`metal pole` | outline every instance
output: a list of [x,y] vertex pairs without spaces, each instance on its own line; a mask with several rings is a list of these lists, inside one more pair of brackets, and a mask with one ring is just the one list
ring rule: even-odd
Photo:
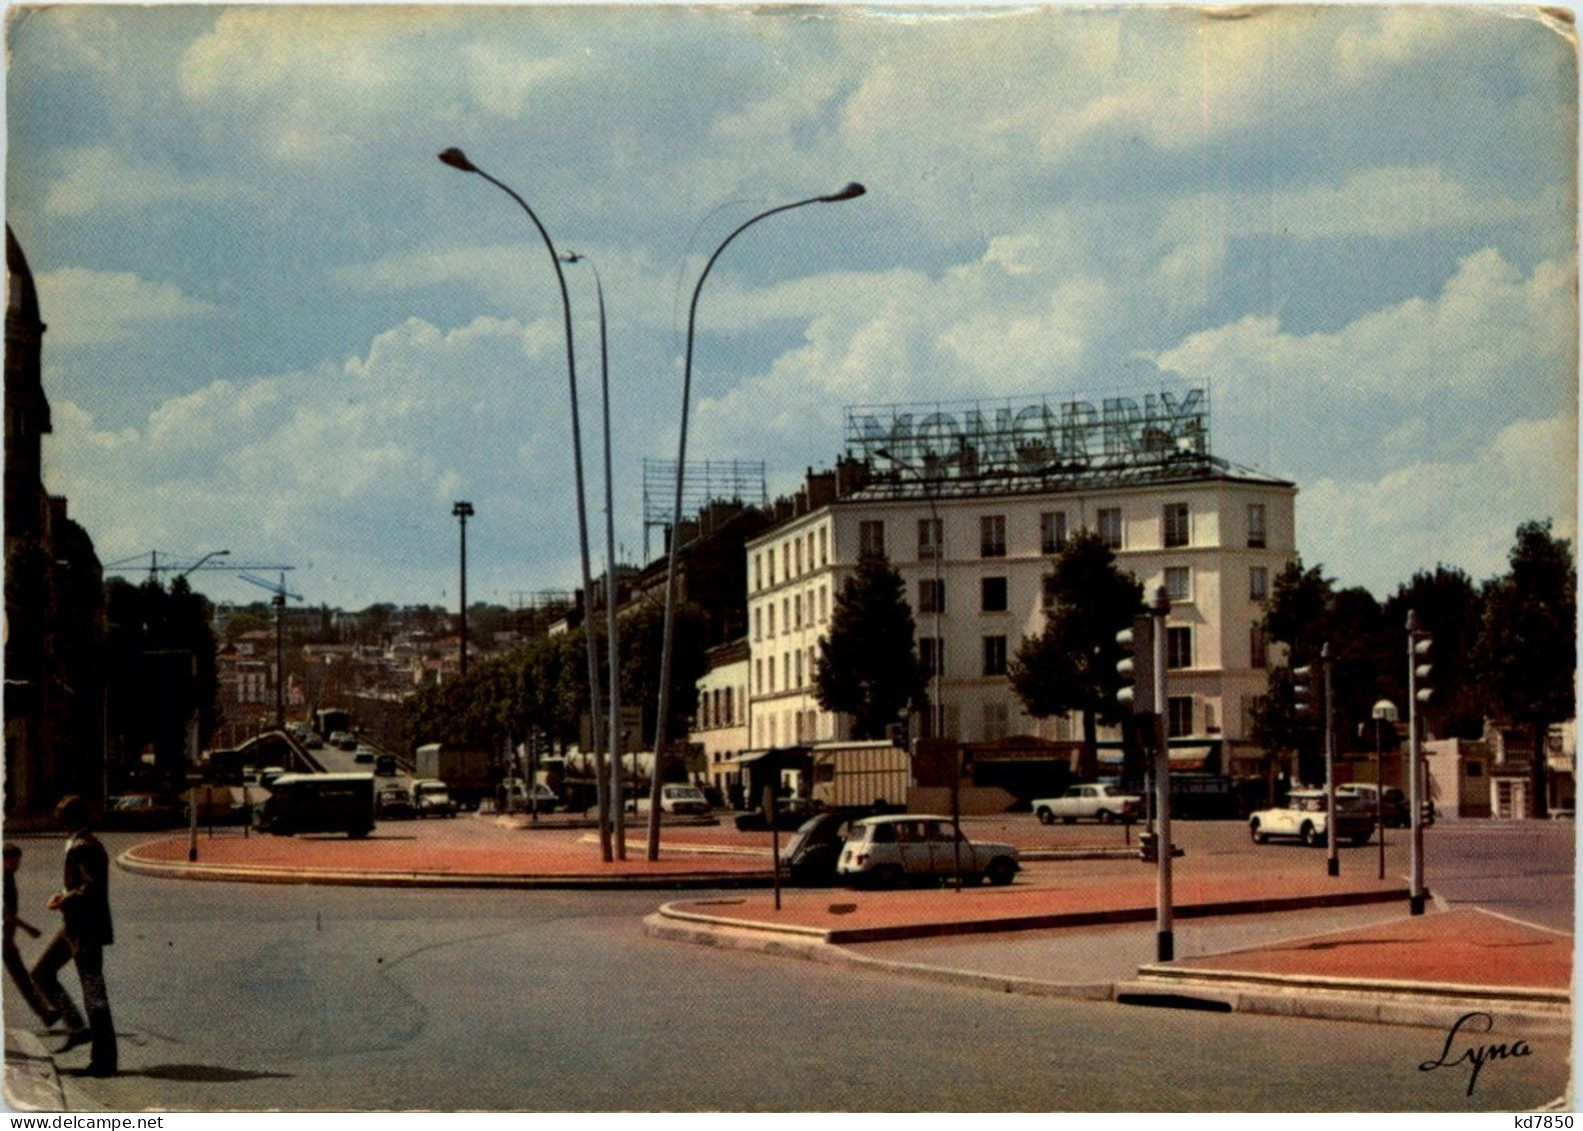
[[1336,810],[1335,775],[1335,738],[1333,722],[1332,679],[1332,660],[1331,645],[1327,642],[1322,647],[1321,656],[1323,695],[1326,792],[1326,813],[1327,875],[1334,877],[1339,876],[1339,822]]
[[864,193],[864,187],[853,182],[835,194],[805,199],[770,209],[755,215],[732,231],[711,255],[699,277],[691,298],[684,358],[683,389],[670,539],[666,576],[662,650],[654,748],[654,763],[650,786],[651,803],[647,826],[647,858],[652,861],[659,859],[660,819],[660,766],[668,736],[674,630],[676,575],[682,505],[697,307],[703,286],[715,262],[734,239],[750,226],[772,215],[814,203],[851,199]]
[[1383,820],[1383,747],[1382,728],[1385,720],[1378,713],[1375,717],[1376,759],[1376,820],[1379,845],[1378,850],[1378,879],[1385,879],[1385,828]]
[[1171,604],[1164,586],[1158,588],[1151,612],[1154,618],[1154,694],[1157,717],[1156,737],[1157,741],[1155,778],[1157,823],[1157,961],[1171,961],[1174,957],[1174,942],[1172,892],[1172,865],[1173,847],[1170,816],[1169,719],[1166,678],[1167,643],[1166,638],[1166,618]]
[[276,710],[275,725],[277,729],[284,729],[284,691],[285,675],[283,663],[283,630],[284,608],[286,602],[284,576],[281,576],[281,592],[275,596],[274,601],[276,608]]
[[1408,761],[1411,851],[1410,880],[1410,915],[1423,915],[1425,909],[1423,870],[1423,828],[1421,818],[1421,800],[1419,762],[1420,745],[1418,712],[1416,643],[1422,636],[1415,611],[1409,610],[1407,616],[1407,634],[1409,733]]
[[465,678],[468,668],[468,626],[466,534],[467,518],[475,512],[470,502],[459,501],[453,504],[453,513],[459,520],[460,579],[459,584],[460,602],[459,635],[460,639],[459,674]]
[[[542,238],[556,274],[562,301],[564,334],[566,345],[571,413],[577,512],[584,600],[584,627],[592,728],[596,736],[601,730],[601,718],[597,652],[592,630],[592,608],[593,592],[589,550],[572,318],[569,297],[559,256],[547,231],[537,215],[524,199],[511,188],[473,164],[460,149],[450,148],[441,153],[438,158],[449,166],[478,175],[510,196],[527,214]],[[612,861],[608,800],[597,740],[595,744],[595,774],[599,811],[599,829],[602,858],[606,863]]]

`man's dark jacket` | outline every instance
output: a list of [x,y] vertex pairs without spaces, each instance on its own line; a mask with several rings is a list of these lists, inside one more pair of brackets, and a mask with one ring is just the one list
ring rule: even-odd
[[91,832],[84,831],[77,834],[66,853],[64,869],[64,899],[60,907],[65,933],[73,947],[111,945],[114,940],[108,893],[109,862],[106,850]]

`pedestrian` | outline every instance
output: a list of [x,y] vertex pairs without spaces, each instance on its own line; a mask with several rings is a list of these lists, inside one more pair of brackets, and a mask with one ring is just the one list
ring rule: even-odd
[[[108,894],[109,861],[105,849],[89,829],[90,809],[83,799],[74,795],[63,798],[55,809],[56,821],[69,833],[66,844],[63,888],[49,899],[48,908],[62,912],[62,926],[35,965],[31,976],[42,994],[66,1021],[69,1033],[57,1052],[62,1053],[91,1041],[91,1058],[84,1075],[112,1076],[118,1068],[117,1043],[103,974],[103,948],[114,942]],[[87,1018],[86,1022],[58,980],[58,973],[69,962],[75,963]]]
[[19,928],[35,939],[41,935],[40,929],[18,916],[18,895],[15,877],[22,855],[20,847],[8,842],[3,847],[4,886],[3,946],[3,959],[6,970],[24,1000],[48,1027],[60,1017],[43,998],[28,972],[15,941],[15,932]]

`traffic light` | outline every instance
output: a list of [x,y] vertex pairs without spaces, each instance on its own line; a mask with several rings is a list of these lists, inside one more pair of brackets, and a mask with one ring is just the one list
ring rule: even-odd
[[1315,716],[1315,700],[1316,694],[1314,682],[1315,665],[1304,665],[1291,669],[1293,710],[1294,715],[1301,721],[1311,721]]
[[1428,704],[1434,696],[1434,689],[1426,681],[1431,678],[1433,669],[1432,656],[1433,637],[1426,633],[1415,633],[1412,646],[1413,656],[1414,697],[1419,704]]
[[1132,628],[1116,633],[1116,642],[1131,654],[1117,663],[1117,670],[1124,683],[1117,692],[1117,700],[1125,706],[1130,705],[1136,715],[1155,715],[1158,709],[1154,701],[1154,618],[1149,614],[1134,617]]

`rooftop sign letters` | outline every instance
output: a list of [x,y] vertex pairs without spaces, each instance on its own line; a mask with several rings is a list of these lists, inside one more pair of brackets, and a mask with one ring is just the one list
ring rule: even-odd
[[888,469],[932,477],[968,478],[987,475],[1046,474],[1151,465],[1181,458],[1209,456],[1209,408],[1206,388],[1144,394],[1141,401],[1129,396],[1055,402],[1043,397],[945,404],[853,406],[846,409],[846,443],[850,454],[869,461],[881,473]]

